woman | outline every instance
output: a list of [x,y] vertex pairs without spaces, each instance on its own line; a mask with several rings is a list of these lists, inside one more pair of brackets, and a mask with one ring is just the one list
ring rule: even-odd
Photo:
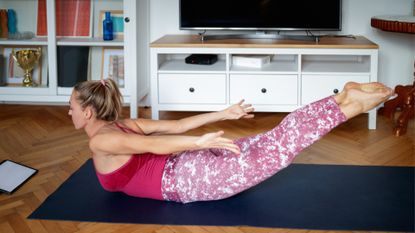
[[178,120],[120,119],[122,105],[120,92],[114,81],[109,80],[83,82],[76,85],[71,96],[69,113],[76,129],[84,129],[90,139],[89,146],[93,154],[94,164],[99,181],[106,191],[120,191],[132,196],[187,203],[197,201],[219,200],[235,195],[265,180],[290,164],[296,155],[341,123],[361,113],[368,111],[388,99],[393,93],[391,89],[379,83],[360,84],[356,83],[347,83],[342,92],[307,105],[289,114],[280,124],[270,131],[249,137],[232,140],[222,137],[223,131],[208,133],[201,136],[182,136],[176,135],[206,124],[222,120],[233,120],[252,117],[253,107],[241,101],[222,111],[202,114]]

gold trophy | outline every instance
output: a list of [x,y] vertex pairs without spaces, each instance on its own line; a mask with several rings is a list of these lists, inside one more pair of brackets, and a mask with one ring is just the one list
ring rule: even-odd
[[40,47],[37,49],[27,49],[16,51],[12,50],[12,54],[13,58],[24,71],[25,72],[23,81],[22,85],[25,87],[33,87],[37,84],[33,83],[31,71],[32,71],[36,63],[37,63],[41,56],[41,49]]

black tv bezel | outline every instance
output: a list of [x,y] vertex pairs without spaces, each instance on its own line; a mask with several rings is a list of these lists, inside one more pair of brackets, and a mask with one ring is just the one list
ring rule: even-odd
[[342,10],[343,6],[342,4],[342,0],[338,0],[339,2],[340,7],[339,12],[339,27],[337,28],[284,28],[286,27],[280,28],[268,28],[260,27],[256,28],[252,27],[183,27],[182,25],[181,14],[181,6],[182,0],[179,0],[179,29],[182,30],[194,30],[215,31],[227,31],[225,30],[234,31],[341,31],[342,29]]

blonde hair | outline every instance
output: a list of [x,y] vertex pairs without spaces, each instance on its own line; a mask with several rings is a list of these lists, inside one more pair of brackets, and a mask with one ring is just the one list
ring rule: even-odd
[[78,83],[74,86],[74,92],[75,90],[77,95],[76,98],[83,109],[90,106],[94,109],[97,119],[108,121],[115,121],[121,117],[122,107],[122,96],[116,83],[111,79],[105,79],[107,80],[90,81],[86,81]]

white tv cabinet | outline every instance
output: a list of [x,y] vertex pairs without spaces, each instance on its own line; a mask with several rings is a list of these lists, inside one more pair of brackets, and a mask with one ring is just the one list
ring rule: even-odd
[[[153,119],[159,119],[159,111],[214,111],[221,110],[241,99],[253,104],[257,112],[290,112],[308,103],[336,93],[349,81],[362,82],[370,82],[377,81],[378,46],[364,37],[348,38],[323,38],[318,42],[304,41],[259,39],[255,40],[237,39],[223,39],[200,41],[198,37],[193,35],[167,35],[150,44],[151,64],[151,102]],[[232,55],[263,54],[272,56],[271,63],[260,68],[251,68],[232,66]],[[212,65],[200,65],[186,64],[184,58],[191,54],[218,54],[218,61]],[[368,126],[371,130],[376,128],[376,110],[371,110],[369,114]]]

